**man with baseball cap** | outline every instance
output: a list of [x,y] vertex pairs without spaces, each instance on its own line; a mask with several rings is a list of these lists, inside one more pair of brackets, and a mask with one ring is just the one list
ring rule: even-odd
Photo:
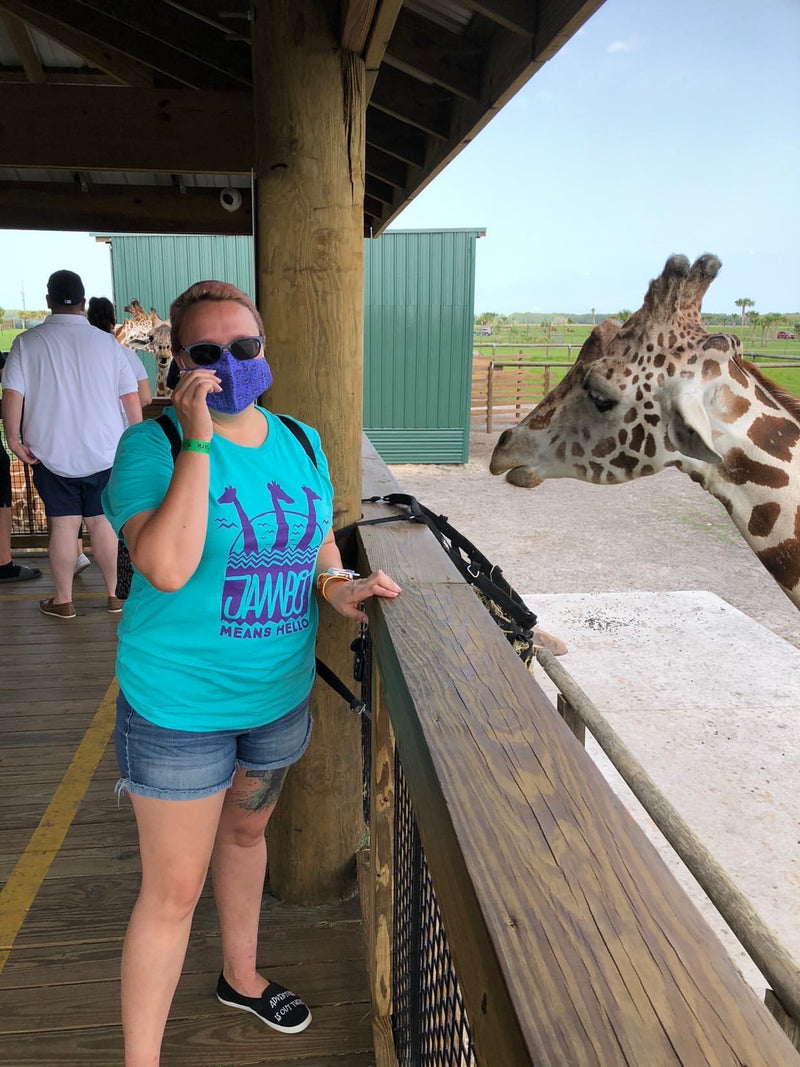
[[142,421],[136,381],[123,349],[111,335],[93,328],[85,317],[85,289],[78,273],[61,269],[49,276],[46,301],[51,313],[42,324],[25,331],[14,340],[3,373],[3,413],[9,449],[32,468],[33,479],[50,522],[49,552],[55,596],[39,601],[42,613],[61,619],[74,618],[77,613],[72,602],[72,583],[76,560],[76,548],[82,520],[88,530],[95,559],[103,575],[107,590],[107,611],[120,613],[123,603],[115,598],[117,539],[99,503],[123,428],[122,408],[131,424]]

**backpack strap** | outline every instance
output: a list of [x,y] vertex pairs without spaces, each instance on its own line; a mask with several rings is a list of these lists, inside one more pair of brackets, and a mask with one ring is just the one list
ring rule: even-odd
[[181,450],[182,444],[182,439],[173,422],[165,412],[155,420],[161,428],[170,443],[173,461],[175,462]]
[[303,448],[316,469],[318,469],[318,464],[316,455],[308,437],[301,425],[289,416],[282,414],[278,414],[277,417],[293,435]]

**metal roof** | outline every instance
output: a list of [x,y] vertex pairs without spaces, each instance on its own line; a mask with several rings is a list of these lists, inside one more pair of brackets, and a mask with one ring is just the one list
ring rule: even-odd
[[[173,232],[245,233],[251,231],[250,194],[253,159],[250,0],[38,0],[0,0],[0,81],[4,103],[0,129],[0,227],[131,231],[135,219],[141,229],[162,233],[169,219]],[[342,47],[364,57],[367,89],[364,233],[377,235],[603,3],[594,0],[342,0]],[[203,112],[228,136],[211,159],[210,138],[199,136],[194,153],[180,152],[157,124],[168,108],[195,115],[201,131]],[[243,212],[221,212],[218,193],[228,186],[242,190]]]

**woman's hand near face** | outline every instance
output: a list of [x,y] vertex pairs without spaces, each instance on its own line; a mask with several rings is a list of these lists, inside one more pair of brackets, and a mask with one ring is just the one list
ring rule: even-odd
[[346,617],[354,618],[362,622],[368,622],[368,617],[361,607],[362,602],[372,596],[376,596],[393,599],[400,595],[401,589],[383,570],[377,570],[365,578],[352,581],[331,581],[326,584],[325,598],[338,613]]
[[182,373],[178,384],[172,394],[172,402],[183,432],[184,438],[204,440],[210,441],[213,434],[213,425],[210,412],[206,402],[206,395],[222,391],[219,380],[213,371],[201,368],[197,368]]

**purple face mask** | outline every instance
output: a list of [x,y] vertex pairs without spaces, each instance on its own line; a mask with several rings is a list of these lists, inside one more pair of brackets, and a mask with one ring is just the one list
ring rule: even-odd
[[238,414],[257,399],[261,394],[269,389],[273,381],[271,370],[265,359],[238,360],[225,350],[218,362],[203,368],[213,371],[219,379],[222,391],[218,393],[209,393],[206,398],[208,407],[225,414]]

